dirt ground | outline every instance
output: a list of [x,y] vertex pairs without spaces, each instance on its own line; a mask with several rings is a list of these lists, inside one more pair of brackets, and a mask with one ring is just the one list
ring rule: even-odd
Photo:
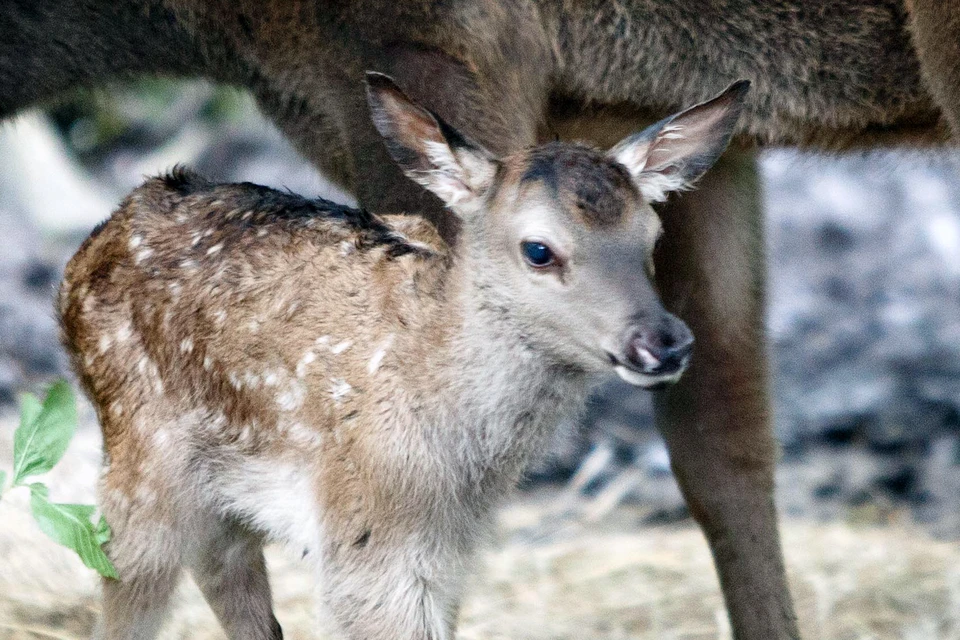
[[[520,495],[502,510],[497,538],[484,550],[477,574],[471,577],[462,613],[460,637],[466,640],[591,640],[596,639],[719,640],[731,638],[707,547],[699,531],[689,521],[659,526],[640,525],[648,511],[641,507],[621,507],[594,521],[583,517],[582,499],[542,490]],[[937,541],[892,513],[887,526],[859,524],[855,521],[821,523],[790,519],[783,523],[785,550],[806,640],[960,640],[960,543]],[[29,517],[25,492],[15,489],[0,499],[0,640],[88,638],[98,612],[96,577],[70,552],[44,537]],[[287,638],[328,638],[314,610],[312,577],[296,555],[279,548],[269,548],[268,557],[279,617]],[[46,479],[58,501],[92,502],[99,456],[99,436],[89,426],[90,415],[82,415],[82,427],[61,464]],[[204,640],[225,637],[195,587],[185,579],[162,638]],[[10,460],[14,416],[0,417],[0,467]]]

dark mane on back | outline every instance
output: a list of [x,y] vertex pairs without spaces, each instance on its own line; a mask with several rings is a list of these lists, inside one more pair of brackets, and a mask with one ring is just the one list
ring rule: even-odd
[[[357,249],[384,247],[391,258],[424,250],[412,243],[403,235],[395,231],[380,218],[364,209],[340,204],[321,198],[307,198],[288,190],[284,191],[248,182],[225,184],[213,183],[184,167],[178,165],[169,173],[159,178],[165,187],[194,201],[198,209],[218,217],[220,224],[226,223],[241,228],[254,228],[275,223],[306,227],[312,226],[319,220],[338,222],[357,235]],[[227,216],[221,215],[224,210],[228,212]]]

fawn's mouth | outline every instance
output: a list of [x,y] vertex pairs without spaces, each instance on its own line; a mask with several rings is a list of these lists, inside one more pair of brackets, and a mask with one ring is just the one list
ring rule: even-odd
[[614,366],[614,370],[621,379],[630,384],[649,390],[658,390],[663,389],[677,382],[686,368],[686,363],[672,371],[644,372],[628,365],[608,351],[608,357]]

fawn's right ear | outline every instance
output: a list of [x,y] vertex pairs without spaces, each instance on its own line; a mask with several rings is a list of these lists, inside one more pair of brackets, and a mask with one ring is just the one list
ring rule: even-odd
[[485,150],[465,137],[435,114],[418,105],[405,95],[390,77],[376,72],[366,72],[367,96],[373,122],[384,139],[390,155],[408,177],[430,190],[457,213],[467,213],[479,206],[484,193],[493,181],[496,165],[491,155]]
[[735,83],[713,99],[685,110],[652,125],[646,129],[623,140],[608,152],[609,156],[627,168],[644,198],[650,202],[662,202],[669,192],[687,189],[711,167],[727,147],[744,106],[744,101],[750,82],[743,80]]

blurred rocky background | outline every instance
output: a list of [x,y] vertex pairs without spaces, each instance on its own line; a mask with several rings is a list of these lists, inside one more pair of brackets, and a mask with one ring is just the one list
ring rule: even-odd
[[[769,313],[777,435],[782,444],[778,497],[785,514],[881,522],[914,520],[947,537],[960,533],[960,158],[945,152],[919,151],[833,158],[771,150],[761,157],[768,223]],[[350,203],[351,197],[323,180],[257,112],[250,98],[229,89],[156,80],[82,96],[0,126],[0,412],[13,410],[17,391],[36,390],[53,377],[70,374],[58,340],[52,300],[63,266],[90,228],[144,177],[182,162],[217,180],[247,180]],[[531,471],[526,487],[530,492],[549,484],[562,487],[568,507],[598,520],[621,502],[635,503],[650,522],[684,518],[686,513],[669,469],[669,457],[653,427],[648,394],[611,380],[591,403],[581,425],[564,425],[553,452]]]

